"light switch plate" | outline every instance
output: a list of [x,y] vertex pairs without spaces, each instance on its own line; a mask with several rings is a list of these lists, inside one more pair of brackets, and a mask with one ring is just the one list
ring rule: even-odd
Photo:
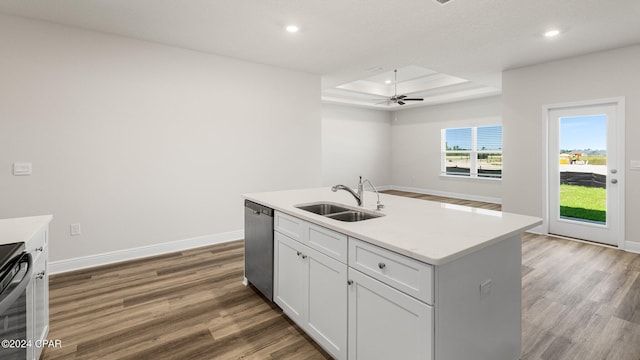
[[633,170],[640,170],[640,160],[630,160],[630,169]]
[[76,236],[81,234],[81,226],[79,223],[75,223],[70,225],[70,235],[72,236]]
[[16,176],[20,176],[31,175],[32,173],[32,163],[14,163],[13,166],[13,175]]

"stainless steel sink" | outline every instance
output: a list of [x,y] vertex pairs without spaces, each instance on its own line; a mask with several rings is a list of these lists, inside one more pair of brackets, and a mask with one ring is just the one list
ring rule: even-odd
[[297,208],[317,214],[325,216],[326,215],[348,211],[351,209],[334,204],[328,203],[316,203],[318,204],[313,204],[298,206],[296,206]]
[[347,207],[332,203],[314,203],[312,204],[305,204],[297,205],[296,208],[307,211],[333,219],[346,222],[354,222],[366,220],[384,216],[384,214],[358,210],[358,209]]
[[337,220],[341,221],[350,222],[354,222],[371,219],[383,216],[382,214],[377,214],[359,211],[349,210],[351,211],[347,211],[335,214],[327,215],[327,217]]

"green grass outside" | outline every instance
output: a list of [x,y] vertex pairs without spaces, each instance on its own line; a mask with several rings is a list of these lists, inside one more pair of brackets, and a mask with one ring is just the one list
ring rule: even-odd
[[606,189],[602,188],[596,188],[573,185],[566,185],[560,184],[560,216],[601,222],[606,222]]

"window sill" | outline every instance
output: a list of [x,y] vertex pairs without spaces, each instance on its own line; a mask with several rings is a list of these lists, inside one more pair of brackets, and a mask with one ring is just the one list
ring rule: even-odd
[[439,176],[440,178],[455,179],[461,179],[467,181],[478,181],[483,182],[487,181],[492,182],[501,182],[502,178],[480,177],[463,176],[455,175],[440,174]]

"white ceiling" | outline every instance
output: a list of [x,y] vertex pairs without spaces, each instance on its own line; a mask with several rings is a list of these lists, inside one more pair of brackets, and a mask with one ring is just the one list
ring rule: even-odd
[[[387,76],[393,69],[404,69],[411,65],[468,80],[459,84],[461,98],[485,91],[500,91],[502,70],[628,45],[640,43],[640,0],[452,0],[444,6],[434,0],[150,0],[0,0],[0,12],[152,41],[160,43],[318,74],[322,76],[323,97],[329,98],[347,90],[335,87],[362,79],[371,80],[377,75]],[[555,39],[543,38],[542,33],[551,28],[559,28],[563,33]],[[301,32],[294,34],[286,33],[284,26],[297,23]],[[356,98],[370,94],[352,92]]]
[[[479,84],[457,77],[436,72],[432,70],[413,65],[379,73],[368,78],[347,83],[322,91],[322,102],[344,104],[353,106],[393,111],[411,107],[424,106],[465,100],[496,95],[500,94],[500,89]],[[400,95],[407,95],[401,102],[392,100]],[[423,100],[406,100],[410,98]]]

